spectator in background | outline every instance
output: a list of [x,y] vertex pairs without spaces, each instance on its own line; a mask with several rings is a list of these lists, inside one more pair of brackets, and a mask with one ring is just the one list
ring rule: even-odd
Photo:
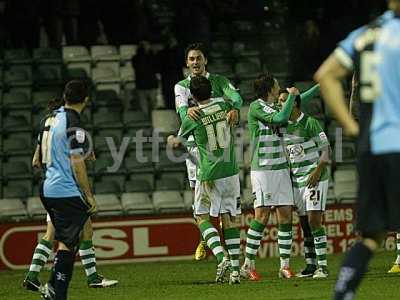
[[166,41],[163,50],[161,50],[158,56],[161,76],[162,92],[166,108],[169,109],[175,109],[175,100],[174,89],[175,83],[181,81],[183,78],[184,54],[181,46],[180,47],[176,38],[173,34],[167,33],[165,37]]
[[151,116],[151,110],[156,106],[156,100],[158,83],[156,75],[158,71],[157,57],[149,41],[143,39],[139,44],[136,55],[132,57],[132,67],[134,68],[136,76],[136,89],[138,96],[140,106],[142,110],[147,116]]

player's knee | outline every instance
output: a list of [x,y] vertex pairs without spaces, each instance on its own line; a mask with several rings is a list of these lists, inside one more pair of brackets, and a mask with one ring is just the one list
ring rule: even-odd
[[261,208],[263,209],[256,209],[255,216],[255,218],[258,222],[263,224],[267,224],[269,215],[269,213],[268,209]]
[[49,242],[53,242],[54,241],[55,231],[54,227],[51,222],[49,223],[48,224],[47,229],[45,235],[41,238]]
[[318,229],[322,226],[322,222],[320,217],[310,217],[308,221],[309,221],[310,227],[312,231],[314,231]]
[[91,240],[93,236],[93,229],[90,217],[86,222],[83,231],[82,236],[82,240]]

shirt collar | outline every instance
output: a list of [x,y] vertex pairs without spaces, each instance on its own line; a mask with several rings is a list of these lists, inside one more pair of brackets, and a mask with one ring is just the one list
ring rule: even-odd
[[[208,79],[210,75],[209,72],[206,72],[205,78],[206,77]],[[188,77],[189,82],[190,81],[192,77],[190,74]]]

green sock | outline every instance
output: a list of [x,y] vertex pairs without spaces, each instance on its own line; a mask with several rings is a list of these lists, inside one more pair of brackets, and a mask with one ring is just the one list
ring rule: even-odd
[[265,225],[261,223],[254,219],[250,224],[250,226],[247,232],[246,247],[246,257],[250,260],[255,260],[255,257],[259,248],[265,227]]
[[327,260],[326,256],[327,248],[327,239],[324,227],[320,227],[320,228],[312,232],[314,239],[315,249],[317,257],[317,262],[319,267],[327,267]]
[[278,242],[280,258],[281,265],[281,269],[289,267],[289,263],[291,251],[292,241],[292,225],[290,224],[279,224],[278,233]]
[[208,246],[212,251],[214,255],[217,259],[218,263],[222,262],[222,261],[224,257],[224,252],[221,243],[220,237],[217,230],[213,226],[210,221],[203,221],[199,226],[200,230],[202,233],[204,239],[207,243]]
[[239,271],[239,266],[240,244],[240,233],[239,228],[230,228],[224,230],[224,236],[225,244],[227,248],[231,263],[232,269],[234,271]]
[[82,264],[84,267],[88,282],[90,282],[97,278],[98,276],[96,269],[96,260],[95,253],[93,245],[92,240],[84,240],[86,241],[81,241],[79,248],[79,253],[81,260]]
[[30,267],[27,276],[29,278],[32,280],[37,279],[40,272],[42,268],[46,263],[52,251],[53,247],[53,243],[43,239],[41,239],[37,245],[35,249]]

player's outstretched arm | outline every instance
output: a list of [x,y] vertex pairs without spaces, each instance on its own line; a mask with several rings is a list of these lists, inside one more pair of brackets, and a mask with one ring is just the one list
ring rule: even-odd
[[318,93],[319,93],[320,89],[320,85],[318,84],[315,85],[306,91],[300,94],[301,99],[301,103],[304,105],[307,105],[309,101],[313,99],[314,96]]
[[291,87],[293,88],[288,88],[289,95],[284,105],[283,106],[282,110],[274,115],[272,121],[273,124],[282,124],[287,123],[289,119],[293,108],[295,98],[299,95],[299,92],[297,88]]

